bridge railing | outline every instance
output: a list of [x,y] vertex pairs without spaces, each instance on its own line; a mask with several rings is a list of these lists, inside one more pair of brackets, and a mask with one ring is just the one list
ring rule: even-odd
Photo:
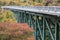
[[18,22],[22,22],[25,23],[25,22],[29,24],[31,28],[32,27],[34,30],[34,35],[36,38],[36,40],[60,40],[60,30],[59,32],[60,28],[60,16],[59,18],[60,14],[60,7],[58,5],[57,7],[53,6],[52,7],[50,6],[46,7],[48,6],[42,6],[44,7],[39,6],[41,7],[37,6],[4,6],[1,8],[8,10],[12,10],[10,11],[14,12],[16,18]]

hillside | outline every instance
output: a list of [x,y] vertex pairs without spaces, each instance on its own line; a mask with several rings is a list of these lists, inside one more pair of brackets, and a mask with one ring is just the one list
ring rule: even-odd
[[[44,6],[46,2],[46,0],[0,0],[0,5],[18,5],[18,6]],[[54,2],[49,4],[49,6],[55,6],[56,4],[57,6],[60,5],[60,0],[55,0],[53,1]],[[58,5],[57,5],[58,4]]]

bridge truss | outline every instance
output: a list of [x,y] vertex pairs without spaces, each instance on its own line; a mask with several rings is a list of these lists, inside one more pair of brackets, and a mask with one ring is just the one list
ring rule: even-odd
[[26,23],[28,23],[30,27],[32,27],[34,30],[34,35],[36,39],[37,40],[60,40],[60,6],[51,6],[53,7],[49,6],[2,6],[3,9],[10,10],[13,12],[14,12],[15,16],[17,20],[17,21],[21,23],[21,22]]

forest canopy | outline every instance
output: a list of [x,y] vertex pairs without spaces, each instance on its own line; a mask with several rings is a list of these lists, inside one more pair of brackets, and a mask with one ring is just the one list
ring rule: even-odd
[[[0,5],[11,5],[24,6],[45,6],[47,0],[0,0]],[[53,1],[53,2],[54,3],[49,3],[49,6],[59,6],[60,4],[60,0],[53,0]],[[51,2],[52,0],[50,0]]]

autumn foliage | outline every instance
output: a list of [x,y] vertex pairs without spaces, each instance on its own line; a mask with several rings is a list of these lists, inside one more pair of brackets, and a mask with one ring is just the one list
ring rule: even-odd
[[0,12],[0,22],[12,22],[16,23],[17,21],[15,17],[14,18],[14,13],[9,10],[5,10],[2,12]]
[[17,21],[14,16],[13,12],[9,11],[10,10],[6,10],[2,13],[0,13],[0,40],[35,40],[33,34],[34,29],[33,31],[33,29],[29,27],[27,23],[17,23]]
[[7,22],[4,22],[0,23],[0,39],[7,40],[5,39],[10,40],[31,40],[29,39],[34,40],[34,37],[32,33],[33,33],[33,29],[29,27],[27,23],[15,23]]

